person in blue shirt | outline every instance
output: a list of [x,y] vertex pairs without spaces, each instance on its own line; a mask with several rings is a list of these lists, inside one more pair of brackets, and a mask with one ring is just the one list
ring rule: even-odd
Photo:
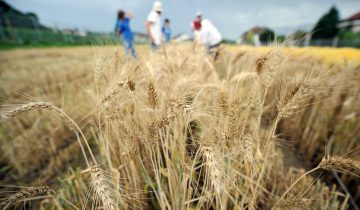
[[130,18],[134,17],[130,14],[126,13],[122,10],[121,9],[118,13],[118,17],[115,30],[117,34],[121,35],[122,39],[123,47],[124,45],[125,52],[127,56],[131,56],[134,58],[136,58],[136,51],[134,45],[134,34],[131,29],[130,26]]
[[172,34],[170,26],[170,21],[169,19],[165,19],[163,29],[162,27],[162,32],[165,39],[166,43],[170,43],[171,39],[171,34]]

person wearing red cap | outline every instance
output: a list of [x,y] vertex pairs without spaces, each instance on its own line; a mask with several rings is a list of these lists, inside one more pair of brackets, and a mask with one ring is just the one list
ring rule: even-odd
[[196,15],[196,19],[193,21],[192,26],[192,30],[194,34],[194,40],[195,44],[201,43],[200,37],[201,21],[201,16],[202,16],[201,12],[198,11]]
[[209,53],[216,51],[219,47],[222,41],[222,37],[220,33],[217,28],[213,25],[211,21],[207,19],[203,19],[202,16],[201,12],[197,12],[196,20],[194,21],[194,25],[195,35],[205,47],[207,47]]

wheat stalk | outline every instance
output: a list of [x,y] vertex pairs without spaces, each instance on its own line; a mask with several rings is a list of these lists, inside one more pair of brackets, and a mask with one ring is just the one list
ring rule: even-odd
[[201,146],[200,150],[205,160],[205,164],[208,170],[209,180],[215,190],[219,195],[224,188],[224,177],[222,169],[221,171],[220,157],[218,157],[215,153],[214,149],[210,146]]
[[234,140],[237,136],[239,134],[238,123],[238,105],[239,105],[237,100],[232,100],[230,104],[229,117],[230,118],[229,121],[230,125],[229,126],[229,138],[230,138],[233,143],[234,141]]
[[257,73],[260,77],[262,82],[262,84],[265,88],[269,88],[273,82],[273,78],[275,74],[275,71],[278,69],[280,61],[280,56],[278,50],[272,50],[263,56],[257,59],[256,64],[256,69]]
[[135,81],[131,80],[128,80],[127,83],[127,85],[130,91],[134,91],[136,87],[136,85]]
[[176,98],[171,98],[170,101],[170,107],[171,117],[175,117],[181,115],[186,116],[192,113],[193,112],[193,108],[189,105],[182,102],[180,99]]
[[[86,138],[79,126],[61,109],[48,102],[30,102],[3,113],[0,116],[0,121],[4,121],[14,117],[22,113],[31,111],[37,109],[46,109],[52,111],[57,114],[62,118],[63,118],[70,129],[76,133],[77,137],[80,135],[76,132],[79,132],[82,137],[94,163],[96,163],[96,160],[93,154]],[[82,151],[87,165],[90,165],[86,155],[85,150],[80,139],[78,138],[78,141],[80,145]]]
[[256,70],[258,75],[262,75],[264,72],[265,66],[267,62],[269,59],[269,54],[266,54],[262,56],[256,60]]
[[307,84],[309,83],[301,83],[293,88],[288,94],[284,94],[284,95],[280,100],[278,105],[277,106],[278,114],[280,118],[285,118],[291,116],[296,110],[300,108],[300,104],[304,102],[308,97],[310,94],[311,87]]
[[158,103],[157,94],[155,89],[155,85],[153,81],[150,81],[148,84],[148,100],[151,107],[155,109]]
[[228,103],[229,97],[227,93],[228,92],[222,91],[219,94],[219,103],[221,110],[224,115],[228,112]]
[[156,144],[158,143],[159,139],[158,131],[159,127],[157,124],[157,123],[154,122],[152,123],[148,126],[148,130],[149,142],[151,145]]
[[117,209],[116,206],[117,206],[113,195],[111,192],[113,188],[109,183],[105,175],[105,173],[99,166],[95,166],[89,169],[90,179],[90,186],[93,191],[94,189],[94,193],[97,199],[98,199],[102,202],[104,209],[113,210]]
[[99,59],[96,59],[94,71],[94,81],[97,86],[98,86],[99,81],[103,73],[103,69],[102,66],[103,62],[102,59],[98,58]]
[[[310,174],[320,169],[329,170],[327,171],[336,170],[342,172],[347,173],[351,170],[355,170],[355,172],[360,172],[360,162],[354,159],[338,156],[335,156],[331,157],[327,157],[322,159],[318,166],[309,171],[308,171],[301,176],[295,181],[292,184],[285,192],[276,203],[275,206],[277,206],[285,197],[295,185],[305,177]],[[350,174],[354,175],[355,174],[351,173]]]
[[242,140],[243,155],[244,161],[251,164],[254,160],[254,156],[253,141],[251,136],[248,132],[247,134],[245,134]]
[[125,81],[120,81],[122,82],[118,82],[117,84],[110,88],[102,99],[102,103],[106,103],[104,102],[108,101],[115,95],[119,92],[120,92],[121,88],[123,88],[126,83]]
[[158,123],[158,127],[159,129],[166,128],[166,125],[167,127],[170,123],[170,120],[169,122],[170,118],[168,117],[163,117]]
[[3,200],[4,201],[0,203],[0,206],[4,206],[4,209],[6,209],[11,206],[15,205],[21,202],[23,202],[30,199],[36,199],[36,197],[47,195],[55,195],[55,191],[50,188],[47,186],[42,186],[40,187],[31,187],[25,188],[20,191],[16,193],[11,195]]
[[281,202],[278,204],[278,208],[286,210],[288,209],[297,210],[308,210],[310,206],[310,202],[309,199],[305,198],[300,198],[294,197],[292,198],[286,199],[286,200]]
[[338,156],[333,156],[331,157],[323,158],[318,167],[322,169],[327,170],[329,171],[334,170],[347,173],[349,171],[354,171],[355,173],[359,173],[360,171],[360,161],[355,160],[355,159]]
[[233,65],[237,63],[246,53],[246,51],[242,51],[244,52],[240,52],[238,53],[232,58],[231,63]]
[[36,109],[44,109],[53,110],[57,111],[57,108],[50,103],[46,102],[30,102],[30,103],[22,105],[6,112],[5,112],[0,115],[0,121],[4,121],[10,119],[8,118],[13,118],[18,115],[22,113],[30,111]]
[[119,54],[119,50],[117,47],[114,52],[113,60],[114,64],[113,62],[113,68],[115,69],[112,69],[116,72],[118,70],[119,64],[119,58],[120,58]]
[[136,87],[136,85],[135,81],[126,79],[127,80],[121,81],[117,83],[109,89],[105,95],[102,99],[102,103],[104,103],[110,100],[111,99],[122,90],[127,90],[134,91]]
[[252,88],[254,89],[253,93],[251,97],[251,102],[250,106],[251,116],[256,122],[260,123],[260,121],[263,111],[263,106],[264,102],[259,91],[257,84],[256,83],[256,88]]

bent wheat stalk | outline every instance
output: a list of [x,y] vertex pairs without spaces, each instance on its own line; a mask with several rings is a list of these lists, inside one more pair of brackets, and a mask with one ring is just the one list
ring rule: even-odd
[[[86,138],[79,126],[77,125],[75,121],[72,120],[63,110],[48,102],[31,102],[26,104],[25,104],[3,113],[0,116],[0,122],[3,121],[9,120],[9,119],[13,118],[22,113],[27,112],[38,109],[46,109],[50,111],[52,111],[57,114],[66,121],[69,128],[75,132],[78,137],[77,131],[81,135],[90,154],[92,159],[96,165],[96,160],[93,154]],[[84,156],[86,162],[89,167],[90,165],[86,155],[85,150],[80,139],[81,138],[77,138]]]
[[[360,162],[350,158],[338,156],[335,156],[331,157],[327,157],[322,159],[318,166],[309,171],[308,171],[298,178],[285,192],[276,203],[274,206],[275,208],[281,202],[294,186],[305,177],[310,174],[320,169],[321,169],[329,171],[335,170],[341,172],[348,173],[349,170],[354,170],[359,173],[360,169]],[[349,173],[353,175],[355,174]]]
[[1,206],[5,207],[2,209],[6,209],[12,206],[21,202],[24,202],[31,199],[44,198],[39,196],[50,195],[54,195],[55,193],[56,192],[47,186],[42,186],[40,187],[31,187],[25,188],[18,192],[11,195],[3,200],[3,202],[0,202],[0,206]]

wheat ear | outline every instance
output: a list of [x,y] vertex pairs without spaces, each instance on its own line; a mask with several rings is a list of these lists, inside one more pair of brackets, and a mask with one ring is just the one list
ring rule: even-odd
[[[354,171],[359,172],[360,170],[360,162],[354,159],[338,156],[335,156],[331,157],[327,157],[322,159],[318,166],[300,176],[286,191],[280,198],[276,203],[275,206],[285,198],[285,197],[296,184],[303,178],[311,173],[312,173],[320,169],[331,171],[332,170],[336,170],[342,172],[348,173],[350,169],[351,170],[356,170]],[[355,175],[352,173],[351,173],[351,174]]]
[[252,136],[248,133],[246,134],[245,134],[243,138],[241,143],[242,143],[243,152],[244,156],[243,157],[245,162],[251,164],[254,162],[254,156],[253,141]]
[[279,203],[278,208],[283,209],[301,210],[305,210],[309,209],[310,205],[310,203],[309,199],[301,197],[302,198],[298,198],[296,197],[294,198],[290,198],[284,201]]
[[208,170],[209,178],[210,182],[214,188],[219,195],[224,188],[223,184],[224,180],[223,173],[221,169],[221,165],[219,161],[219,157],[215,154],[214,149],[210,146],[202,146],[200,150],[205,160],[205,164]]
[[338,156],[333,156],[331,157],[323,158],[321,162],[318,166],[319,168],[330,171],[333,170],[334,170],[347,173],[350,170],[356,172],[354,173],[359,173],[360,171],[360,161],[355,160],[355,159]]
[[306,100],[310,94],[311,89],[309,85],[305,83],[303,83],[295,87],[286,95],[282,98],[277,106],[278,113],[280,118],[285,118],[291,116],[300,106],[300,104]]
[[90,186],[94,191],[96,198],[100,200],[102,202],[104,209],[111,210],[115,210],[116,208],[116,203],[113,195],[111,192],[112,188],[109,183],[105,175],[105,173],[100,167],[96,166],[90,168],[89,172],[90,176]]
[[155,85],[153,81],[150,81],[148,85],[148,100],[151,107],[155,109],[158,103],[157,94],[155,89]]
[[2,113],[0,116],[0,121],[5,121],[18,115],[22,113],[30,111],[36,109],[42,109],[55,110],[56,112],[56,107],[55,107],[51,104],[47,102],[30,102],[30,103],[22,105],[6,112]]
[[[0,115],[0,121],[5,121],[18,115],[22,113],[31,111],[37,109],[46,109],[52,111],[57,114],[66,121],[66,122],[70,129],[74,131],[78,137],[78,133],[76,132],[79,132],[85,142],[85,143],[94,163],[96,163],[96,160],[93,154],[86,138],[79,126],[61,109],[52,104],[48,102],[31,102],[26,104],[25,104],[8,111],[1,114]],[[78,138],[78,141],[82,150],[87,165],[91,165],[90,164],[86,156],[85,150],[80,139]]]
[[42,186],[40,187],[33,187],[25,188],[20,191],[16,193],[11,195],[3,200],[4,201],[0,203],[0,206],[4,206],[4,209],[6,209],[11,206],[15,205],[21,202],[32,199],[36,199],[36,197],[47,195],[49,194],[54,195],[55,193],[56,192],[47,186]]

